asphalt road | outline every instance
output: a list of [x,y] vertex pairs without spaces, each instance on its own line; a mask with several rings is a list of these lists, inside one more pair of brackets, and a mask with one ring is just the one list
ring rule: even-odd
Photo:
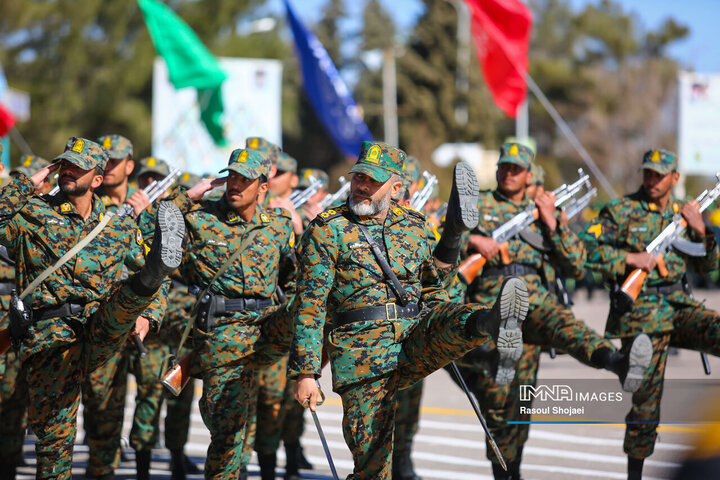
[[[417,472],[424,479],[461,480],[492,479],[491,469],[485,453],[484,434],[466,398],[445,372],[440,370],[427,378],[423,394],[420,429],[415,439],[413,457]],[[547,423],[531,425],[529,440],[525,448],[522,473],[525,480],[562,479],[626,479],[626,459],[622,448],[625,426],[621,423],[627,408],[618,406],[615,413],[620,423],[585,424]],[[663,422],[667,415],[674,416],[660,427],[655,453],[646,462],[645,479],[671,479],[673,471],[688,453],[695,434],[704,426],[700,423],[683,419],[675,407],[666,409],[663,402]],[[328,440],[335,464],[342,478],[352,471],[352,458],[342,438],[341,425],[342,410],[339,397],[330,392],[329,372],[320,380],[329,396],[326,405],[319,408],[319,417]],[[540,382],[573,384],[579,379],[610,385],[617,383],[612,374],[592,369],[565,355],[552,359],[543,353],[539,374]],[[681,381],[693,380],[695,384],[720,384],[720,358],[710,357],[712,374],[705,377],[697,352],[682,350],[668,360],[666,390],[675,389]],[[304,478],[332,479],[318,436],[310,416],[306,414],[306,430],[302,441],[307,455],[316,468],[305,473]],[[608,305],[606,294],[598,291],[591,301],[584,293],[576,294],[574,312],[596,330],[603,331]],[[198,464],[202,463],[210,439],[195,405],[189,445],[185,449]],[[716,392],[703,390],[703,394],[692,394],[682,402],[683,411],[692,412],[697,419],[703,419],[702,406],[720,397]],[[153,452],[152,478],[169,478],[168,466],[169,452],[159,445]],[[30,465],[20,469],[19,479],[34,478],[34,460],[32,442],[30,437],[25,446],[25,458]],[[87,446],[78,444],[76,448],[74,475],[82,478],[87,458]],[[706,300],[709,307],[720,311],[720,291],[696,292],[696,297]],[[128,450],[129,461],[123,463],[117,473],[119,478],[134,478],[133,452]],[[130,431],[128,417],[132,414],[134,391],[132,380],[126,408],[125,435]],[[257,462],[254,457],[250,467],[251,476],[258,476]],[[278,454],[278,465],[285,465],[282,447]],[[534,420],[559,419],[538,415]],[[279,467],[278,478],[283,473]],[[199,475],[188,478],[203,478]],[[199,397],[199,383],[196,388]]]

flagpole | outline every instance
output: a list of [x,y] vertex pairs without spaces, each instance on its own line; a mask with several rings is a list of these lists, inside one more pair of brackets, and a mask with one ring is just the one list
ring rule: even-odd
[[29,145],[16,127],[13,127],[9,132],[12,139],[18,146],[22,151],[24,155],[33,155],[32,149]]

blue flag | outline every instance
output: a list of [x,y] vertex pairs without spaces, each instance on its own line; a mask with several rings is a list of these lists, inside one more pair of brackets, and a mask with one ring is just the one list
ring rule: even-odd
[[295,39],[296,51],[301,67],[305,92],[319,119],[338,148],[346,155],[359,156],[361,142],[374,140],[362,117],[355,102],[324,47],[313,33],[300,22],[290,5],[289,0],[285,0],[288,20]]

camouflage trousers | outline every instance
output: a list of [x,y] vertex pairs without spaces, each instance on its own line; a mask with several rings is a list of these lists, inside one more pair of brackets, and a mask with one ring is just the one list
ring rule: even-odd
[[343,432],[345,440],[353,455],[354,472],[346,478],[354,480],[366,479],[387,480],[392,478],[393,439],[399,390],[408,387],[463,355],[475,347],[488,342],[494,346],[489,336],[470,338],[466,332],[466,321],[474,311],[482,310],[481,306],[446,303],[427,313],[402,343],[402,351],[398,363],[398,368],[383,375],[337,389],[343,404]]
[[180,395],[176,397],[172,395],[167,397],[166,412],[166,416],[164,422],[164,438],[166,449],[173,451],[182,451],[188,439],[191,418],[192,404],[194,397],[194,380],[191,378],[186,386],[182,391]]
[[410,453],[413,439],[418,429],[420,404],[423,390],[423,382],[422,380],[409,387],[398,392],[393,450],[396,458],[406,453]]
[[[674,309],[673,324],[674,329],[670,332],[650,334],[653,346],[653,354],[650,366],[638,391],[633,394],[632,401],[633,405],[626,417],[626,430],[623,450],[632,458],[645,458],[653,454],[657,433],[657,428],[660,417],[660,406],[663,390],[664,377],[669,346],[705,352],[720,357],[720,314],[701,306],[696,307],[680,305],[668,307]],[[629,351],[633,338],[623,338],[622,343],[622,351]]]
[[[138,316],[148,307],[154,297],[139,297],[125,281],[114,294],[109,297],[83,327],[77,326],[81,331],[74,342],[50,348],[27,358],[23,363],[29,391],[29,423],[37,437],[35,447],[37,462],[37,478],[71,479],[72,456],[76,433],[76,420],[81,394],[81,386],[87,374],[102,366],[117,351],[125,344]],[[29,330],[42,329],[47,321],[39,321]]]
[[[214,365],[205,364],[202,372],[203,392],[200,401],[200,410],[203,420],[211,435],[205,466],[205,479],[236,479],[238,470],[243,463],[244,444],[250,440],[250,431],[256,411],[258,396],[258,371],[281,360],[287,353],[292,337],[292,327],[286,308],[278,308],[258,321],[261,325],[262,334],[258,337],[250,355],[242,356],[242,348],[232,353],[232,361]],[[214,338],[227,338],[227,333],[218,330],[234,327],[232,336],[240,334],[244,327],[240,325],[229,324],[219,327],[206,337],[206,342],[212,342]]]
[[[510,421],[530,421],[530,414],[520,414],[519,385],[536,385],[541,347],[532,345],[524,344],[522,354],[516,366],[516,375],[511,384],[506,386],[500,386],[495,383],[491,369],[484,365],[476,364],[471,366],[468,362],[460,362],[458,367],[464,380],[471,392],[477,399],[490,431],[506,462],[521,461],[523,447],[528,438],[530,424],[511,424]],[[486,440],[486,456],[493,463],[500,464],[489,443]],[[455,376],[451,374],[451,378],[457,383]]]
[[127,344],[122,351],[117,353],[104,365],[90,374],[83,385],[84,418],[86,434],[86,442],[89,446],[88,475],[99,476],[112,473],[119,464],[120,441],[121,437],[127,388],[128,373],[132,373],[135,378],[137,389],[135,408],[130,436],[130,445],[135,451],[151,449],[157,441],[160,410],[163,398],[163,388],[158,378],[163,363],[169,352],[169,347],[149,337],[146,339],[147,355],[144,359],[140,359],[133,344]]
[[28,392],[25,378],[21,369],[21,362],[16,353],[11,349],[4,355],[0,356],[0,465],[14,463],[21,453],[27,421]]

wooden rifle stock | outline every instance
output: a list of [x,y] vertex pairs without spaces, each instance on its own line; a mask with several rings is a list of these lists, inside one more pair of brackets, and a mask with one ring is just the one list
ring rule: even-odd
[[175,396],[179,396],[183,389],[187,384],[190,378],[190,374],[193,356],[193,352],[190,352],[182,357],[165,375],[161,383]]
[[[460,264],[458,271],[458,276],[461,281],[468,285],[471,284],[483,268],[487,261],[479,252],[471,255]],[[507,265],[512,264],[509,251],[509,243],[507,242],[500,245],[500,254],[503,265]]]
[[11,345],[11,337],[9,327],[4,329],[0,330],[0,356],[5,354],[9,349]]
[[[622,285],[621,290],[626,295],[631,298],[633,302],[637,299],[642,289],[643,285],[648,273],[641,269],[634,269]],[[657,268],[659,273],[662,277],[666,277],[669,273],[666,266],[662,255],[657,256]]]

